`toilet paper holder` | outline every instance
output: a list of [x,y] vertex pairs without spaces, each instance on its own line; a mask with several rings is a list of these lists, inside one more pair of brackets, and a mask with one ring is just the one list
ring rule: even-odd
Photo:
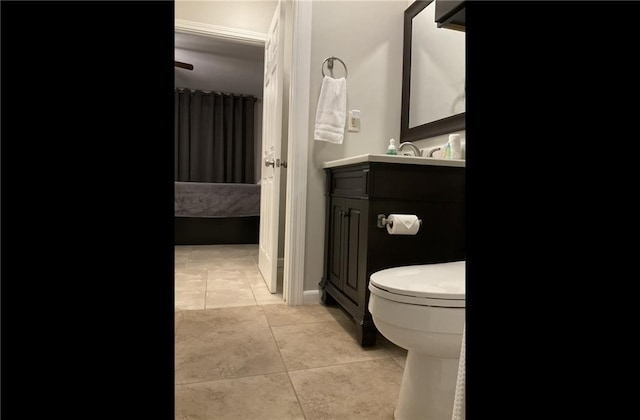
[[[388,220],[386,215],[384,214],[378,214],[377,217],[377,227],[380,228],[384,228],[388,225],[392,227],[393,226],[393,222],[392,220]],[[418,219],[420,226],[422,225],[422,220]]]

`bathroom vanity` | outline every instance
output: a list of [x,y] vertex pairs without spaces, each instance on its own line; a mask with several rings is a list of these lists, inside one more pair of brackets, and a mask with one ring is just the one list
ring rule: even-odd
[[[375,345],[377,331],[368,310],[369,293],[368,284],[370,275],[376,271],[397,266],[465,260],[465,161],[436,159],[420,157],[368,154],[323,163],[326,174],[326,208],[324,270],[320,284],[321,300],[327,306],[339,305],[356,322],[357,338],[362,347]],[[390,214],[414,214],[423,221],[416,235],[390,235],[385,226],[379,228],[378,215],[388,216]]]

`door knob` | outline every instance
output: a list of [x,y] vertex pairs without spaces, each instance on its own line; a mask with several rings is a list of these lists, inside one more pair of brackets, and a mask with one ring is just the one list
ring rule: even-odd
[[275,167],[275,160],[273,159],[269,160],[265,160],[265,165],[266,167],[273,166]]
[[281,164],[282,167],[287,168],[287,162],[283,160]]

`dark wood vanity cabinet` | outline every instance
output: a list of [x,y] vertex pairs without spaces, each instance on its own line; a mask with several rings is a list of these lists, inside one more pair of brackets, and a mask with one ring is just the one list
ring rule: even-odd
[[[356,323],[357,338],[362,346],[374,346],[376,339],[376,330],[368,309],[369,292],[368,283],[371,274],[382,269],[404,265],[457,261],[465,259],[465,233],[464,229],[465,205],[464,191],[465,187],[464,167],[457,167],[381,162],[365,162],[326,169],[326,207],[324,272],[320,283],[321,301],[327,305],[339,305]],[[377,227],[379,214],[416,214],[423,222],[417,235],[390,235],[386,229]]]

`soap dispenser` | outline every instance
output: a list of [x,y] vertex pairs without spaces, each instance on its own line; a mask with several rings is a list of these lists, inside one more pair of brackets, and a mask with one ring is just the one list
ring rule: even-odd
[[388,155],[397,155],[397,152],[395,144],[395,139],[393,138],[391,138],[389,142],[389,144],[387,152]]

